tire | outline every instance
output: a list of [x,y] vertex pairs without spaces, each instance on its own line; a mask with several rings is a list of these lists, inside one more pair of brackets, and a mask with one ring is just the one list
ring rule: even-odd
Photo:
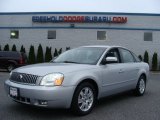
[[146,80],[144,76],[143,75],[141,76],[140,77],[137,84],[135,91],[135,93],[137,96],[141,96],[144,95],[146,87]]
[[14,69],[15,69],[15,65],[13,64],[9,64],[7,67],[7,71],[10,72]]
[[95,87],[91,84],[87,82],[81,84],[77,87],[72,100],[71,110],[73,114],[81,116],[89,114],[92,110],[96,102],[97,97],[97,93]]

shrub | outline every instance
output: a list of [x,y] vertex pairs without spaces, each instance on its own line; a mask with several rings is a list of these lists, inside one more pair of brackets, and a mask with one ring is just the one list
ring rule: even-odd
[[42,44],[39,44],[37,54],[37,63],[41,63],[44,62],[43,49],[41,45]]
[[58,56],[58,52],[56,48],[55,47],[54,55],[52,56],[57,57]]
[[24,46],[22,44],[20,51],[21,52],[26,53]]
[[12,48],[12,51],[18,51],[16,49],[16,45],[14,44]]
[[49,48],[50,47],[46,47],[45,60],[45,62],[48,62],[52,60],[51,47]]
[[4,51],[9,51],[9,45],[7,43],[4,47]]
[[34,64],[36,62],[35,53],[34,46],[31,45],[29,52],[29,56],[28,59],[30,64]]
[[50,46],[49,51],[49,58],[48,56],[50,62],[51,59],[52,61],[52,48]]
[[157,70],[158,66],[158,57],[157,53],[154,53],[152,59],[152,70],[155,71]]
[[149,56],[147,51],[145,51],[144,56],[144,62],[148,63],[149,65]]
[[138,57],[142,62],[143,59],[141,55],[139,55]]
[[66,47],[66,51],[71,49],[70,48],[70,47]]
[[60,48],[59,52],[58,50],[58,54],[59,56],[62,52],[62,48]]

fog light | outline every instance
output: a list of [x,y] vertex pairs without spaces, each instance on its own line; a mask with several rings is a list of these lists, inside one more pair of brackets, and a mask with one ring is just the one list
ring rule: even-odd
[[39,100],[39,104],[42,105],[47,105],[49,103],[45,100]]

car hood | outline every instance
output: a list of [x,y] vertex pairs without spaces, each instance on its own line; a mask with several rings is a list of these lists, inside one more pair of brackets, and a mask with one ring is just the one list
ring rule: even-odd
[[24,66],[16,69],[14,70],[13,71],[13,72],[17,72],[22,73],[31,74],[41,76],[43,76],[50,73],[54,73],[57,72],[65,74],[66,73],[78,71],[89,69],[92,69],[96,67],[96,65],[89,65],[81,64],[65,63],[40,63],[42,64],[37,64]]

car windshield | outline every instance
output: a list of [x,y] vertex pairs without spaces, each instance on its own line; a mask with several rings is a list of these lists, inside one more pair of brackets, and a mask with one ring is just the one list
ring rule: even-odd
[[107,48],[99,47],[82,47],[74,49],[64,52],[65,53],[63,53],[58,57],[54,60],[53,61],[53,62],[58,63],[69,63],[84,64],[93,64],[93,65],[97,63],[103,53],[106,49]]

